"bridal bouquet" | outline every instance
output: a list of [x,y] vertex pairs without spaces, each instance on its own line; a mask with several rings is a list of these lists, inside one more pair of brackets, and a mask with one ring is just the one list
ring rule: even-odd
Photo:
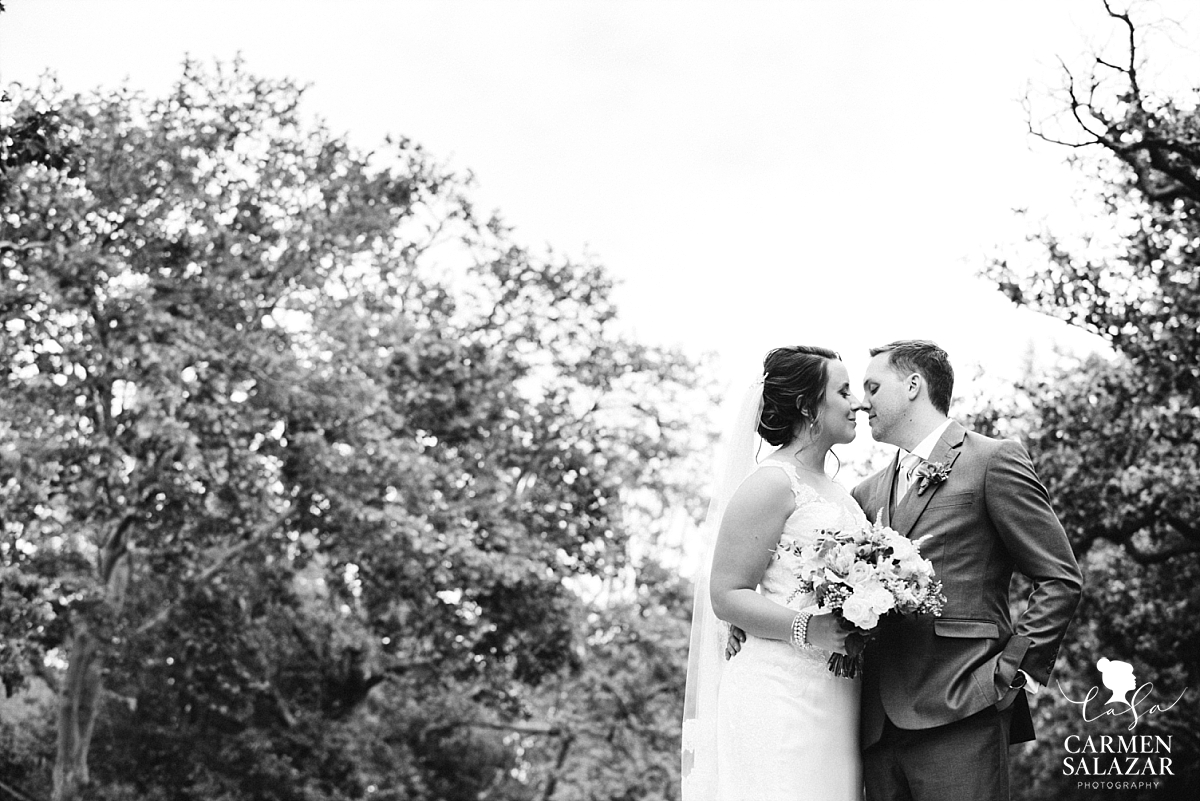
[[796,554],[801,559],[795,573],[800,583],[796,593],[813,593],[819,607],[836,614],[842,623],[854,627],[846,642],[847,654],[833,654],[829,661],[830,670],[837,676],[854,677],[861,671],[863,649],[883,615],[917,613],[940,615],[945,601],[941,583],[935,578],[932,563],[920,556],[918,545],[890,528],[876,523],[862,529],[850,531],[820,531],[811,543],[800,548]]

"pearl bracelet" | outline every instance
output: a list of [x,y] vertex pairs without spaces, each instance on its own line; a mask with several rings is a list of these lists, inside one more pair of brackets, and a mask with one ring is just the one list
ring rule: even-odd
[[798,613],[792,622],[790,643],[795,647],[802,648],[810,647],[807,641],[807,628],[812,616],[811,612],[802,611]]

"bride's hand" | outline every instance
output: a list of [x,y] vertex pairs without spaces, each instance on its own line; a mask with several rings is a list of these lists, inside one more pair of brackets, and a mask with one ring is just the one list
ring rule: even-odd
[[842,654],[846,653],[845,642],[849,632],[841,626],[836,615],[829,613],[820,613],[812,616],[807,627],[806,638],[809,645],[824,650]]

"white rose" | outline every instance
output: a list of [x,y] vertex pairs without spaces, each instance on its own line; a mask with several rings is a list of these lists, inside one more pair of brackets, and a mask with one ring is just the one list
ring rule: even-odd
[[842,614],[847,620],[862,629],[867,630],[873,629],[878,623],[879,615],[871,609],[870,603],[856,593],[846,600],[842,608]]
[[853,586],[858,586],[873,578],[874,572],[871,566],[863,562],[855,562],[848,571],[847,576],[847,581]]
[[894,608],[895,602],[893,594],[885,587],[877,582],[871,582],[856,591],[855,595],[861,594],[866,602],[870,604],[872,610],[877,613],[882,614]]

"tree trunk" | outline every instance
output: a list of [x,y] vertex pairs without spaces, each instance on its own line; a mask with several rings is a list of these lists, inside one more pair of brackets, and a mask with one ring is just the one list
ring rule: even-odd
[[551,801],[557,788],[558,778],[566,761],[567,757],[575,738],[574,734],[570,732],[563,732],[555,764],[548,777],[543,795],[543,801]]
[[77,801],[83,797],[83,791],[89,781],[87,755],[97,711],[97,700],[102,689],[101,674],[101,662],[95,637],[83,621],[79,621],[71,639],[67,672],[59,692],[57,753],[53,773],[52,801]]
[[[102,670],[103,658],[98,637],[84,612],[74,616],[68,651],[68,665],[65,678],[59,690],[57,751],[53,774],[52,801],[82,801],[89,780],[88,753],[103,690]],[[119,612],[123,606],[129,578],[129,558],[123,534],[127,526],[123,522],[103,546],[98,571],[105,587],[105,605]]]

